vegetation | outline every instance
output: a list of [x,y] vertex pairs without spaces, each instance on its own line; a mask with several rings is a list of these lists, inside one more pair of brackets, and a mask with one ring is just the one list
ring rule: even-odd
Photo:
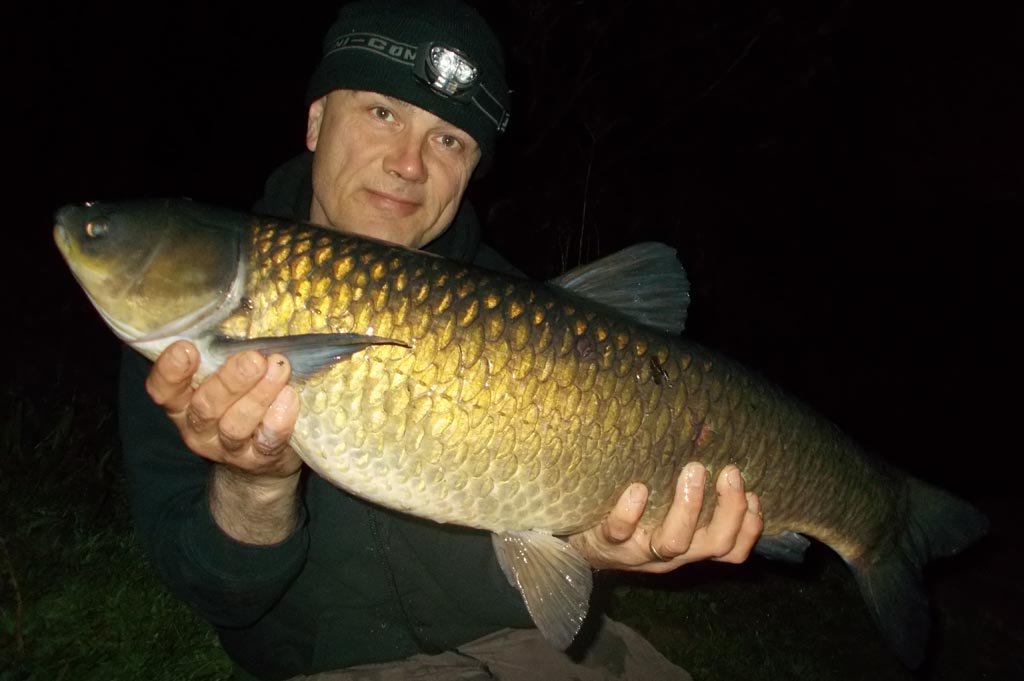
[[[19,383],[4,393],[1,409],[10,416],[2,436],[3,451],[0,457],[0,578],[0,681],[87,679],[211,680],[230,678],[231,667],[210,627],[170,596],[157,579],[133,537],[117,447],[112,398],[112,356],[92,368],[50,367],[54,374],[72,378],[72,383]],[[107,375],[102,384],[83,380]],[[95,392],[83,386],[96,384]]]

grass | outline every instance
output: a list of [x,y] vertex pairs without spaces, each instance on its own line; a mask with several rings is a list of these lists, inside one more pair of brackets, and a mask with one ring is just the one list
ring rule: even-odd
[[[210,627],[165,592],[133,539],[112,412],[111,355],[87,369],[50,368],[55,373],[5,390],[0,409],[10,416],[0,436],[0,652],[0,681],[120,679],[229,679],[231,668]],[[927,667],[912,675],[885,648],[867,615],[849,571],[833,554],[816,544],[802,566],[771,565],[757,558],[740,567],[701,563],[664,578],[599,574],[603,588],[597,605],[642,632],[663,653],[690,671],[696,680],[865,679],[884,681],[1024,678],[1024,630],[1019,613],[1024,594],[1015,571],[1020,559],[1019,542],[1008,540],[1009,534],[996,532],[981,548],[929,571],[936,626]],[[1004,505],[985,509],[994,521],[1013,517],[1011,500]]]
[[[12,560],[4,566],[7,578],[17,575],[23,606],[21,613],[5,609],[0,624],[12,649],[4,652],[4,659],[12,662],[0,675],[4,680],[57,679],[172,679],[211,680],[229,678],[231,668],[210,629],[159,586],[135,545],[130,532],[119,529],[100,530],[80,528],[62,538],[60,547],[45,544],[19,552],[20,560]],[[48,555],[32,555],[48,549]]]
[[756,558],[747,566],[701,565],[666,581],[640,577],[614,589],[610,604],[612,614],[642,632],[656,647],[699,679],[786,679],[861,678],[901,680],[912,678],[885,648],[862,606],[858,592],[845,567],[823,548],[810,556],[803,567],[771,566]]
[[23,384],[5,392],[0,408],[11,416],[3,433],[0,472],[0,670],[0,681],[127,679],[211,681],[230,678],[231,666],[210,627],[172,597],[158,581],[134,539],[125,496],[107,381],[106,390],[93,395],[72,386],[39,389]]

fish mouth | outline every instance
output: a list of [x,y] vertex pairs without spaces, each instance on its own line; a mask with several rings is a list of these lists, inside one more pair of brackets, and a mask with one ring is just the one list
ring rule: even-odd
[[76,252],[73,239],[69,235],[68,230],[62,220],[63,216],[59,215],[53,229],[53,235],[56,246],[68,265],[68,269],[78,284],[80,288],[107,323],[113,326],[118,326],[117,322],[109,318],[92,294],[80,271],[82,267],[79,260],[75,258]]
[[68,229],[62,220],[59,214],[52,230],[54,241],[58,249],[61,254],[69,264],[72,262],[72,257],[75,251],[74,246],[74,242],[69,233]]

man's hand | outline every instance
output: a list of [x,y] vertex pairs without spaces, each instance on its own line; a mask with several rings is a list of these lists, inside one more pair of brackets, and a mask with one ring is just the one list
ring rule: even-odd
[[217,464],[213,475],[210,494],[210,508],[219,526],[233,538],[250,543],[268,544],[283,540],[292,530],[297,519],[296,496],[301,460],[288,443],[299,409],[298,394],[287,384],[291,367],[282,355],[263,356],[253,351],[242,352],[229,358],[220,369],[195,388],[190,384],[199,364],[199,352],[191,343],[180,341],[168,347],[157,359],[147,379],[146,388],[155,403],[162,407],[178,429],[186,446],[195,453]]
[[737,564],[746,560],[762,531],[759,500],[754,493],[745,493],[739,469],[731,464],[722,470],[716,481],[717,503],[710,522],[706,527],[697,529],[704,493],[706,470],[700,463],[690,463],[683,470],[678,479],[673,503],[661,525],[655,528],[641,527],[639,523],[648,498],[647,487],[637,482],[625,491],[612,511],[601,524],[569,538],[569,542],[596,568],[665,573],[688,563],[709,559]]

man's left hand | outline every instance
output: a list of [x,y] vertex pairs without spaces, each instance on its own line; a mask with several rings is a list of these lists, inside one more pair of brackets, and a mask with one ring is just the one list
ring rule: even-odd
[[678,479],[673,502],[661,525],[653,528],[639,525],[648,497],[647,488],[641,483],[634,483],[623,493],[615,507],[602,523],[588,530],[569,537],[569,542],[597,569],[613,569],[661,573],[671,571],[685,564],[707,559],[739,564],[748,558],[763,528],[758,496],[745,492],[739,469],[733,465],[725,466],[716,480],[717,504],[708,525],[697,528],[704,496],[706,470],[702,464],[694,462],[684,467]]

